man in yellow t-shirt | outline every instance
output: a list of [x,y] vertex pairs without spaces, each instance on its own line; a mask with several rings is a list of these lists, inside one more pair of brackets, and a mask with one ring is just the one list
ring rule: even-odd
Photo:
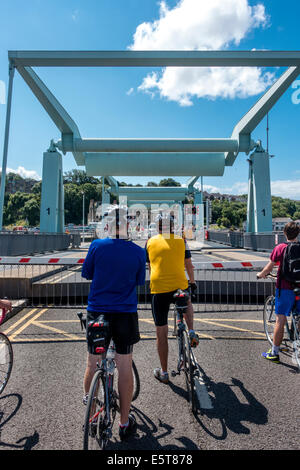
[[[167,384],[169,380],[168,371],[168,315],[170,304],[174,302],[174,293],[179,289],[188,289],[188,282],[185,272],[185,268],[190,280],[192,291],[195,291],[197,287],[194,278],[194,272],[191,258],[191,254],[186,244],[185,239],[174,236],[174,219],[171,217],[168,222],[170,229],[170,233],[164,233],[163,215],[158,217],[158,228],[159,234],[149,239],[146,245],[147,261],[149,263],[150,277],[150,289],[152,296],[152,314],[156,326],[157,348],[160,361],[162,367],[154,369],[154,376],[160,381]],[[189,331],[190,342],[193,348],[199,344],[199,339],[193,328],[193,306],[189,299],[185,318]]]

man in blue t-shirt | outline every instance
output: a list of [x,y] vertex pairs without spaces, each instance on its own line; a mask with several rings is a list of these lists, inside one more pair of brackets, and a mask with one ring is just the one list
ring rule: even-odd
[[[113,339],[116,349],[116,354],[115,358],[119,376],[120,416],[120,422],[119,435],[122,440],[134,432],[136,425],[135,417],[129,413],[130,409],[133,391],[132,360],[133,345],[137,343],[140,339],[138,323],[136,286],[145,284],[145,275],[146,257],[145,250],[127,239],[128,224],[127,219],[127,210],[117,206],[108,215],[109,238],[92,241],[82,269],[82,277],[92,281],[88,298],[87,323],[98,318],[99,314],[103,314],[109,325],[109,336]],[[88,342],[88,359],[84,379],[85,402],[87,402],[88,393],[99,355],[92,354],[91,347]]]

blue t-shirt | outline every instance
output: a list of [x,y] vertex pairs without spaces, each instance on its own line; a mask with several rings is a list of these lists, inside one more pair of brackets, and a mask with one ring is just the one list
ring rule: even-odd
[[145,284],[145,275],[146,257],[145,250],[130,241],[122,239],[113,239],[107,238],[98,240],[92,242],[82,268],[82,277],[92,281],[88,298],[88,310],[94,312],[137,312],[137,301],[136,286]]

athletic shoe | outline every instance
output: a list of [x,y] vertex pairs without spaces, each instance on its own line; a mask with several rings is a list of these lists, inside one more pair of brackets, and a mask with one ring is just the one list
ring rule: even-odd
[[84,405],[87,405],[88,400],[89,396],[87,393],[83,398],[82,401]]
[[129,414],[128,420],[129,422],[130,423],[126,426],[119,426],[119,436],[121,440],[122,441],[126,439],[132,435],[135,431],[137,427],[136,419],[135,418],[133,414]]
[[162,368],[158,368],[154,369],[154,377],[161,382],[165,384],[167,384],[169,381],[169,377],[168,373],[163,373],[161,369]]
[[199,342],[199,337],[194,331],[190,331],[189,336],[190,340],[190,344],[192,348],[196,348],[198,346]]
[[266,359],[270,361],[275,363],[279,363],[280,362],[278,353],[277,355],[272,354],[272,349],[270,349],[266,352],[262,353],[262,356]]

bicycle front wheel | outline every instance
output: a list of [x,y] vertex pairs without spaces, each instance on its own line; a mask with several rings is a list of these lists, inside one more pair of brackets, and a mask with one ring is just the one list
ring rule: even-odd
[[299,330],[298,325],[294,319],[293,322],[294,328],[293,337],[293,357],[294,361],[298,367],[300,372],[300,334]]
[[188,398],[189,402],[192,412],[195,412],[196,408],[196,404],[195,381],[195,368],[191,356],[190,346],[189,339],[187,332],[185,330],[182,332],[183,348],[183,363],[185,375],[186,385],[187,390],[188,394]]
[[6,386],[10,377],[13,364],[13,351],[12,346],[8,338],[5,334],[0,332],[0,394],[2,393]]
[[275,297],[273,296],[269,296],[265,301],[264,305],[263,316],[264,329],[266,336],[267,339],[271,346],[273,345],[273,339],[276,320],[275,307]]
[[108,439],[106,432],[107,427],[106,410],[106,403],[107,399],[105,391],[105,381],[101,370],[95,372],[90,388],[88,401],[86,411],[84,427],[84,450],[94,450],[105,449]]

